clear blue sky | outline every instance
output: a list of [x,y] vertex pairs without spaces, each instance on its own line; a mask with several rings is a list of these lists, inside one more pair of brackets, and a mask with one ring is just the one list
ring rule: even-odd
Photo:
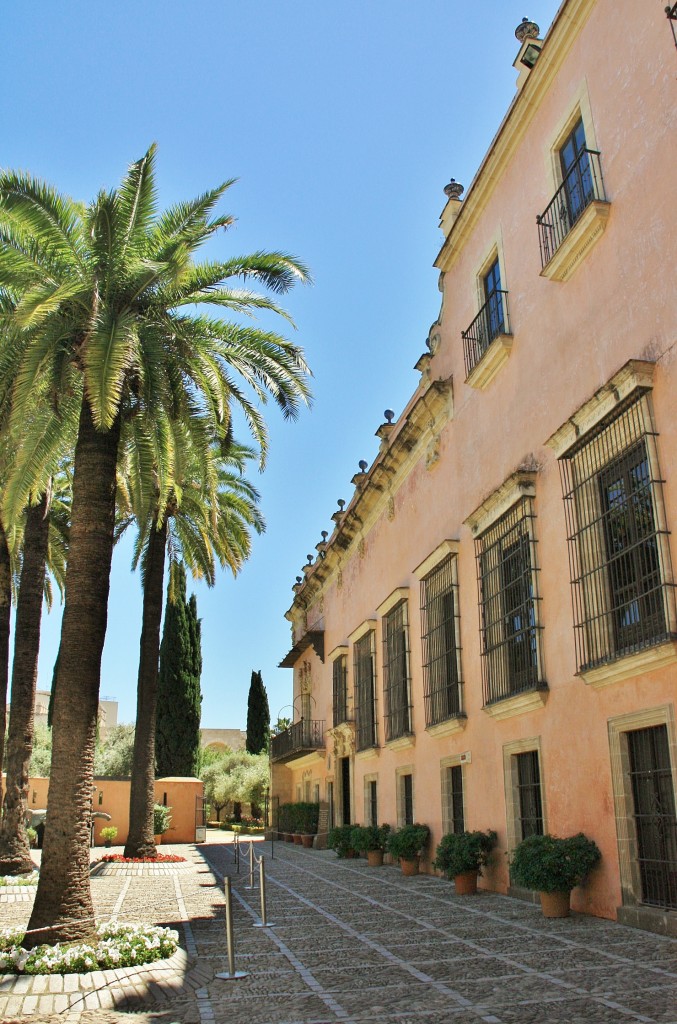
[[[214,591],[195,585],[203,628],[203,726],[244,727],[251,669],[261,669],[273,718],[291,701],[291,672],[276,667],[290,646],[290,628],[283,615],[291,602],[293,580],[331,522],[338,498],[349,500],[359,459],[372,460],[377,451],[375,432],[387,407],[399,414],[419,379],[413,368],[440,308],[434,259],[441,244],[438,222],[450,176],[468,186],[515,92],[516,27],[525,14],[546,32],[558,7],[556,0],[464,2],[457,0],[366,0],[337,4],[319,0],[118,0],[114,2],[7,0],[3,6],[3,56],[0,72],[1,165],[30,170],[77,198],[90,199],[101,186],[112,187],[154,139],[159,145],[160,204],[191,196],[227,178],[238,177],[225,206],[239,221],[219,245],[224,255],[276,247],[296,254],[310,266],[316,283],[286,297],[314,375],[314,406],[295,423],[285,423],[270,407],[271,449],[266,474],[250,473],[260,490],[268,528],[237,581],[222,575]],[[101,692],[119,700],[121,721],[134,719],[141,601],[139,576],[131,576],[129,547],[115,553]],[[39,686],[50,686],[61,617],[57,609],[44,622]]]

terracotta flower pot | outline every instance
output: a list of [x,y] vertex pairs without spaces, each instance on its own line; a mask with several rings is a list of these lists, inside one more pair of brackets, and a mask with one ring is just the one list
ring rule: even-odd
[[477,871],[473,870],[464,872],[454,877],[455,890],[457,895],[473,895],[477,893]]
[[154,841],[156,846],[158,846],[162,844],[162,834],[156,834],[154,837]]
[[308,849],[312,849],[315,836],[310,834],[305,834],[301,836],[301,838],[303,847]]
[[558,893],[551,893],[541,892],[540,895],[541,906],[543,914],[546,918],[559,918],[568,917],[570,913],[570,892]]
[[367,862],[370,867],[378,867],[383,865],[383,851],[379,849],[375,850],[367,850]]
[[400,858],[400,864],[403,875],[408,876],[419,875],[419,858],[417,857],[414,859],[408,859]]
[[295,845],[302,845],[303,837],[299,834],[294,834],[293,837],[293,841]]

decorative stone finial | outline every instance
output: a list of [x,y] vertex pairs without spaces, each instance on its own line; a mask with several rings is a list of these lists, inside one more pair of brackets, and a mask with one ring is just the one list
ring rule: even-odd
[[345,504],[345,500],[341,499],[338,499],[337,503],[339,511],[339,512],[343,512],[343,511]]
[[394,411],[390,409],[386,409],[384,412],[384,416],[386,421],[388,425],[392,425],[392,422],[394,418]]
[[308,565],[312,565],[313,561],[313,555],[311,554],[307,554],[307,563]]
[[365,473],[368,467],[368,463],[364,460],[360,460],[358,464],[359,468],[362,473]]
[[464,186],[456,182],[455,178],[451,178],[449,183],[444,188],[444,192],[448,199],[460,200],[461,195],[464,190]]
[[328,531],[324,530],[322,531],[321,532],[322,542],[325,543],[327,539],[328,535]]
[[540,31],[539,26],[525,17],[518,26],[515,31],[515,36],[521,44],[526,38],[538,38]]

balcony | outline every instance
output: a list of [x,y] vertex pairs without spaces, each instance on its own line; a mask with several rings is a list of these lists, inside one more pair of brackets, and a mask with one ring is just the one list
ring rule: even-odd
[[599,152],[584,148],[543,214],[537,217],[542,267],[541,275],[552,280],[565,281],[572,275],[583,257],[604,231],[609,215],[610,205],[606,198]]
[[324,750],[325,746],[324,735],[326,722],[307,719],[302,719],[271,739],[271,758],[273,762],[284,763],[317,751]]
[[507,291],[494,291],[470,325],[462,334],[466,374],[466,383],[482,390],[488,385],[508,357],[512,346],[508,314]]

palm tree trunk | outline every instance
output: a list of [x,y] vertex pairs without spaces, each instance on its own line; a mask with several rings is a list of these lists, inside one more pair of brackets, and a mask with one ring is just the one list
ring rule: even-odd
[[29,784],[29,768],[33,745],[34,729],[34,706],[38,667],[42,607],[49,532],[48,501],[45,493],[39,504],[28,509],[24,538],[22,567],[16,617],[9,731],[8,739],[6,784],[0,829],[0,875],[27,873],[33,869],[26,827],[26,815]]
[[6,535],[2,524],[0,524],[0,799],[2,795],[2,773],[4,762],[4,744],[6,724],[6,710],[9,674],[9,652],[11,597],[11,573],[10,558]]
[[167,537],[167,517],[158,530],[154,522],[149,536],[143,594],[143,608],[137,695],[137,710],[130,798],[130,827],[123,855],[129,857],[155,857],[157,853],[154,841],[153,815],[155,772],[155,741],[158,671],[163,598],[164,568]]
[[94,925],[89,873],[89,851],[95,740],[96,736],[101,660],[105,637],[114,533],[117,452],[120,434],[119,414],[109,431],[96,431],[87,398],[83,400],[75,450],[70,547],[65,586],[65,604],[60,643],[53,720],[53,741],[48,810],[39,883],[24,945],[30,948],[42,942],[77,940],[91,933]]

